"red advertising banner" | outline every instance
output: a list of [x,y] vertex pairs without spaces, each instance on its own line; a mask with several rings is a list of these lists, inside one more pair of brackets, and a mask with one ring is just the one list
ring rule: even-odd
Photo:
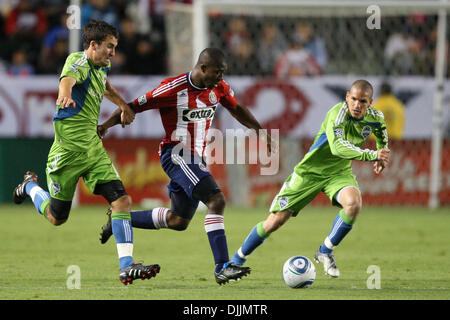
[[[122,139],[106,138],[102,141],[120,176],[127,192],[132,198],[134,204],[139,204],[147,199],[154,199],[164,202],[169,202],[167,187],[169,180],[165,173],[161,167],[158,153],[158,149],[160,140],[152,139]],[[81,182],[78,189],[79,201],[80,204],[99,204],[106,202],[101,196],[93,195],[85,186],[83,182]]]

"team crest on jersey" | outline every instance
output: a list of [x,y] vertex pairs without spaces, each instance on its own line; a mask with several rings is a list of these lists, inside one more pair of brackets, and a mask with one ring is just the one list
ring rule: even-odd
[[212,104],[216,104],[217,102],[217,97],[214,91],[211,90],[209,94],[209,100]]
[[213,107],[200,108],[183,110],[183,115],[182,117],[183,121],[187,121],[188,122],[206,120],[213,118],[214,114],[215,114],[216,106],[211,106]]
[[370,136],[371,132],[372,134],[372,128],[370,126],[367,126],[363,127],[363,128],[361,132],[362,137],[365,139]]
[[336,128],[335,130],[334,128],[334,133],[336,137],[342,137],[344,134],[344,130],[341,128]]
[[139,97],[138,100],[138,104],[141,105],[145,104],[147,102],[146,95],[143,95]]
[[60,184],[52,182],[51,181],[51,186],[53,193],[53,195],[55,195],[61,192],[61,188]]
[[281,210],[286,207],[289,203],[289,200],[287,196],[283,196],[278,199],[278,202],[280,209]]
[[234,96],[235,94],[232,88],[230,86],[229,91],[230,96]]

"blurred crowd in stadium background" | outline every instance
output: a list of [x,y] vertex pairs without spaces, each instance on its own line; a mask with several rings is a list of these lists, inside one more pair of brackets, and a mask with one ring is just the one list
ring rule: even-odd
[[[210,45],[222,48],[228,55],[228,74],[284,77],[295,76],[312,76],[324,74],[419,75],[430,76],[434,74],[436,34],[436,16],[416,14],[405,17],[383,17],[383,24],[390,27],[374,30],[360,27],[365,23],[365,17],[342,20],[330,17],[301,19],[293,17],[242,16],[215,14],[211,18],[215,20],[209,27]],[[0,2],[0,73],[16,76],[25,76],[33,74],[58,74],[68,54],[68,30],[66,25],[68,1],[60,0],[9,0]],[[165,12],[169,3],[178,2],[190,4],[193,0],[84,0],[81,12],[81,28],[92,18],[104,20],[116,26],[120,32],[120,40],[113,62],[112,74],[124,74],[145,75],[169,73],[167,45],[165,34]],[[136,14],[146,10],[148,15]]]

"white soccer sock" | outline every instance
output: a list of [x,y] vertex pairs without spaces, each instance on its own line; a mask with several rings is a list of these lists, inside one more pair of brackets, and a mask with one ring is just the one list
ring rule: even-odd
[[167,213],[169,210],[169,209],[162,207],[159,207],[152,209],[152,220],[155,227],[155,229],[166,228],[168,228],[167,221]]

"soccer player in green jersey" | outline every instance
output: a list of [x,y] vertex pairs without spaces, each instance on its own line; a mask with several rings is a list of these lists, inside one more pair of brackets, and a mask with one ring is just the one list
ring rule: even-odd
[[125,285],[139,278],[145,279],[156,275],[159,270],[159,265],[145,266],[139,263],[135,263],[132,257],[133,241],[130,213],[132,202],[131,198],[126,192],[118,174],[105,150],[97,132],[97,126],[101,102],[104,96],[121,108],[120,120],[123,126],[134,121],[134,113],[107,78],[111,65],[110,59],[114,56],[119,36],[115,27],[103,21],[93,20],[83,28],[83,39],[84,51],[72,53],[68,56],[60,76],[59,91],[56,103],[57,107],[53,120],[55,135],[54,141],[49,152],[46,170],[49,193],[38,185],[36,173],[26,172],[23,182],[16,187],[13,193],[13,201],[20,205],[29,195],[38,212],[55,226],[63,224],[68,218],[76,186],[81,176],[89,190],[95,194],[101,195],[109,202],[112,209],[112,228],[116,241],[120,267],[119,278]]
[[[341,209],[335,219],[330,232],[315,254],[315,261],[323,264],[325,273],[333,277],[338,277],[340,273],[332,253],[335,248],[350,231],[362,207],[362,200],[360,191],[355,177],[352,173],[351,160],[370,161],[374,163],[374,172],[379,175],[389,162],[388,138],[384,119],[382,113],[371,107],[372,101],[373,89],[370,83],[364,80],[356,80],[346,95],[346,100],[336,105],[329,110],[313,143],[308,152],[287,179],[279,192],[275,197],[270,208],[270,213],[266,220],[257,224],[252,230],[242,245],[233,256],[231,262],[237,265],[243,265],[250,254],[272,233],[281,227],[291,216],[295,216],[322,191],[330,198],[331,203]],[[361,147],[372,132],[376,138],[377,150],[361,149]]]

